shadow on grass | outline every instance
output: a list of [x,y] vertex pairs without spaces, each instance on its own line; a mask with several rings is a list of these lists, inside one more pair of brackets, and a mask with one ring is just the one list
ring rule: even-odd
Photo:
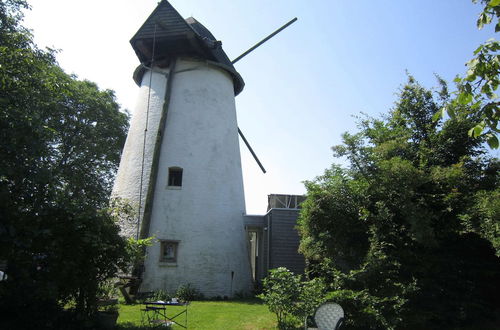
[[116,325],[114,329],[119,330],[142,330],[151,329],[151,327],[147,326],[138,326],[138,325],[131,322],[127,322],[123,323]]
[[235,304],[250,305],[264,305],[263,301],[258,298],[243,298],[239,299],[211,299],[201,300],[198,302],[226,302]]

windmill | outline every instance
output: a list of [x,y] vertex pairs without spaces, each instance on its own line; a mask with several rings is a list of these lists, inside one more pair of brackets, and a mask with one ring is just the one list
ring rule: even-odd
[[[238,133],[242,138],[261,168],[265,171],[237,125],[234,99],[243,89],[244,81],[224,52],[219,41],[203,25],[193,18],[183,19],[167,0],[162,0],[131,40],[131,44],[141,63],[134,72],[133,78],[140,88],[137,104],[133,113],[112,195],[126,200],[137,207],[137,221],[119,223],[124,236],[141,238],[154,236],[158,241],[148,249],[142,276],[141,291],[162,289],[172,291],[180,285],[190,283],[209,296],[230,296],[237,291],[247,291],[252,287],[243,218],[245,206]],[[258,44],[238,58],[234,62],[256,48]]]

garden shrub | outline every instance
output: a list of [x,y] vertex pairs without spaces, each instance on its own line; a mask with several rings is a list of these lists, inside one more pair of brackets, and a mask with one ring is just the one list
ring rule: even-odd
[[294,273],[283,267],[270,270],[269,276],[263,280],[263,293],[259,296],[266,304],[271,312],[276,313],[279,329],[286,329],[293,328],[303,322],[307,316],[312,315],[318,306],[325,301],[325,285],[321,279],[315,279],[308,281],[301,281],[301,276]]
[[179,298],[182,301],[189,301],[202,300],[204,297],[202,293],[196,288],[189,283],[188,284],[182,285],[178,288],[175,294],[175,296]]
[[175,296],[165,290],[160,290],[162,289],[155,291],[151,297],[152,300],[155,301],[169,301]]

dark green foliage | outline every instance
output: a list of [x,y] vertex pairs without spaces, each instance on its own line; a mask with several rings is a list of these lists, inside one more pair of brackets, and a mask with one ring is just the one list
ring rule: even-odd
[[463,224],[470,230],[478,233],[489,240],[495,249],[497,256],[500,256],[500,187],[498,187],[492,191],[479,191],[475,196],[475,203],[471,209],[469,214],[464,214],[462,217]]
[[29,32],[19,24],[22,16],[19,10],[29,6],[22,0],[0,1],[0,242],[0,260],[7,263],[8,280],[0,284],[0,309],[9,317],[3,317],[0,321],[6,323],[22,319],[28,310],[39,312],[37,317],[32,317],[17,327],[27,326],[31,320],[39,329],[56,327],[58,310],[68,301],[75,299],[78,317],[87,318],[96,311],[96,294],[100,282],[116,274],[117,270],[124,267],[128,259],[125,240],[118,236],[118,228],[112,216],[105,211],[115,170],[118,163],[128,124],[127,116],[120,112],[112,91],[100,91],[94,83],[79,80],[64,73],[55,60],[54,51],[37,49]]
[[346,313],[346,326],[358,329],[401,329],[450,328],[464,326],[494,317],[494,310],[499,307],[500,262],[492,245],[498,249],[499,236],[498,197],[498,161],[485,156],[480,139],[469,138],[466,128],[480,120],[475,114],[455,118],[442,123],[433,120],[433,113],[448,101],[446,85],[441,81],[442,89],[437,97],[409,77],[408,83],[401,89],[399,99],[394,109],[382,119],[369,118],[361,121],[359,134],[343,134],[344,143],[333,148],[336,155],[346,157],[350,164],[349,170],[335,165],[314,181],[306,182],[308,197],[304,203],[299,222],[301,237],[301,250],[309,261],[309,274],[324,278],[332,290],[330,298],[342,305]]

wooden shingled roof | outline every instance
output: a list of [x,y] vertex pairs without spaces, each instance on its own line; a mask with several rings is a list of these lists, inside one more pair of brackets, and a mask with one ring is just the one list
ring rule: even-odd
[[162,0],[133,37],[130,42],[140,61],[145,64],[150,64],[153,54],[155,63],[166,62],[173,58],[181,56],[186,56],[200,58],[208,61],[222,68],[232,75],[235,95],[239,94],[242,90],[244,86],[244,82],[223,50],[220,41],[217,41],[207,28],[193,18],[184,19],[167,0]]

